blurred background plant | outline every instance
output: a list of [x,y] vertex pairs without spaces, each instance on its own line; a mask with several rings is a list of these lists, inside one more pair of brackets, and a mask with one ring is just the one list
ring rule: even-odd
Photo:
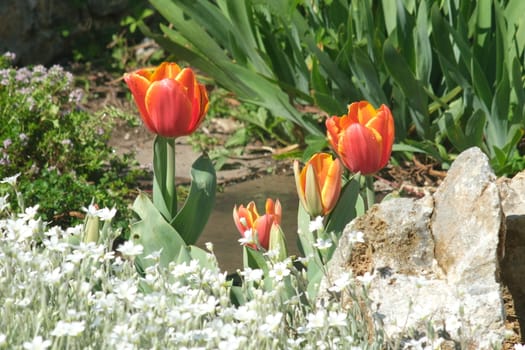
[[[137,24],[145,35],[154,39],[168,52],[196,67],[244,101],[266,108],[272,117],[287,120],[281,124],[289,142],[309,145],[304,154],[304,159],[326,146],[321,120],[324,113],[304,114],[305,107],[313,105],[333,116],[346,113],[346,105],[353,101],[368,100],[376,107],[383,103],[391,106],[396,124],[396,157],[411,158],[415,152],[429,155],[446,169],[456,154],[471,146],[480,146],[489,157],[498,175],[515,173],[525,167],[523,141],[525,95],[523,77],[525,38],[524,24],[521,15],[525,10],[525,3],[519,0],[445,1],[424,0],[420,1],[332,1],[258,0],[232,1],[149,0],[151,4],[165,19],[157,31],[156,25]],[[245,115],[250,123],[257,125],[258,121],[254,115]]]
[[9,56],[3,55],[0,64],[0,152],[0,177],[6,177],[21,173],[19,188],[25,195],[26,205],[40,204],[46,211],[42,213],[43,219],[64,226],[73,224],[82,218],[81,208],[92,201],[101,206],[114,207],[118,208],[117,225],[125,228],[130,215],[127,207],[130,197],[135,194],[142,171],[132,167],[135,161],[130,155],[116,156],[107,144],[112,129],[118,120],[117,114],[109,110],[92,113],[82,108],[84,98],[83,91],[75,87],[73,75],[57,65],[47,68],[40,66],[16,68],[9,66]]

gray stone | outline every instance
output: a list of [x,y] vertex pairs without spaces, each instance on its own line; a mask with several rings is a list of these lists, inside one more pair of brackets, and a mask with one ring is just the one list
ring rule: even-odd
[[[496,178],[485,155],[478,148],[472,148],[460,154],[450,169],[446,178],[433,196],[428,194],[422,199],[392,199],[376,205],[365,214],[349,223],[345,229],[328,267],[328,274],[321,283],[320,297],[328,297],[328,287],[343,273],[351,272],[355,276],[363,276],[366,272],[374,274],[368,288],[368,295],[372,302],[370,319],[381,322],[388,336],[401,337],[414,330],[425,335],[429,323],[437,331],[446,332],[458,346],[479,349],[489,348],[492,343],[502,343],[504,338],[504,313],[499,281],[499,260],[502,256],[502,249],[498,250],[500,242],[504,242],[504,224]],[[355,231],[363,231],[365,242],[351,245],[348,238]],[[344,303],[351,303],[352,299],[344,294],[340,296]]]
[[[504,248],[504,257],[501,263],[502,277],[502,282],[507,288],[512,297],[514,304],[514,310],[508,310],[517,320],[525,320],[525,216],[525,171],[516,175],[512,180],[505,178],[498,181],[502,203],[502,207],[506,221],[506,236]],[[521,322],[520,326],[522,335],[525,334],[525,322]]]
[[[482,293],[484,288],[492,289],[498,277],[497,251],[500,229],[504,228],[498,188],[495,182],[496,178],[486,155],[478,148],[471,148],[460,154],[451,167],[445,179],[434,195],[435,207],[431,225],[435,243],[435,255],[438,264],[445,272],[449,283],[453,284],[460,283],[476,292]],[[480,275],[487,276],[487,280],[479,279]]]
[[[114,17],[122,14],[129,0],[90,0],[86,3],[80,3],[72,1],[54,0],[2,0],[0,4],[0,54],[7,51],[15,53],[17,57],[16,63],[20,65],[35,64],[49,64],[64,54],[68,54],[73,43],[104,28],[118,27],[119,20]],[[67,35],[62,31],[67,29]]]

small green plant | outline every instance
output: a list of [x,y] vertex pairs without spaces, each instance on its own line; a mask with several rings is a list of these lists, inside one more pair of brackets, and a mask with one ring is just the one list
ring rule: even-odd
[[59,66],[54,66],[48,69],[42,66],[15,68],[9,66],[6,56],[2,56],[0,79],[0,177],[5,177],[20,173],[24,175],[20,183],[20,189],[26,193],[28,204],[42,203],[47,209],[41,216],[46,220],[65,225],[71,224],[77,220],[71,213],[79,210],[86,203],[93,201],[104,206],[117,206],[121,215],[126,216],[127,200],[136,185],[140,171],[131,171],[132,161],[131,157],[120,157],[115,155],[107,144],[111,131],[117,120],[112,113],[90,113],[82,109],[83,91],[75,87],[73,75]]

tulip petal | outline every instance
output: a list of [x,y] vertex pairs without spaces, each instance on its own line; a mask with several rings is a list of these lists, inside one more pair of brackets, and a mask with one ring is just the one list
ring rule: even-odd
[[128,86],[133,96],[135,102],[139,110],[142,119],[148,129],[153,132],[156,132],[156,128],[154,123],[152,121],[149,113],[146,107],[145,100],[146,95],[150,84],[149,80],[140,74],[134,73],[124,74],[124,80]]
[[242,236],[244,236],[245,231],[253,227],[254,221],[253,222],[253,217],[249,211],[248,209],[241,205],[239,208],[235,207],[234,208],[233,216],[235,225]]
[[323,182],[321,192],[321,196],[323,203],[323,214],[325,215],[333,210],[339,198],[341,190],[342,184],[342,175],[343,169],[341,163],[339,159],[335,159],[329,166],[324,166],[328,168],[326,176],[322,178]]
[[360,172],[365,175],[376,172],[380,169],[381,155],[381,143],[377,139],[375,133],[371,130],[359,124],[352,124],[345,132],[343,140],[343,145],[344,155],[342,159],[346,166],[353,172]]
[[266,214],[256,219],[254,226],[256,230],[258,240],[260,245],[267,250],[269,246],[270,231],[275,218],[271,215]]
[[164,79],[164,80],[153,82],[147,92],[145,99],[145,104],[156,133],[165,137],[174,137],[186,135],[192,132],[189,128],[191,121],[191,116],[192,106],[191,101],[187,99],[185,88],[179,83],[172,79]]
[[171,62],[163,62],[157,67],[149,79],[151,82],[158,81],[168,78],[171,79],[175,79],[175,77],[179,74],[181,70],[179,66],[175,63]]
[[310,162],[306,166],[306,180],[305,195],[307,206],[307,210],[311,216],[315,217],[321,215],[323,212],[323,208],[321,194],[318,181],[314,167]]
[[296,159],[293,164],[294,175],[296,187],[296,190],[298,194],[301,203],[303,207],[306,211],[307,205],[304,193],[305,191],[305,176],[306,172],[304,171],[300,171],[299,168],[299,163]]

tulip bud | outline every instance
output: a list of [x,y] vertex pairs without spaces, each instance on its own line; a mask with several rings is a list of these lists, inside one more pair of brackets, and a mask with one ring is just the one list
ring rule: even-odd
[[284,261],[288,256],[286,247],[286,243],[284,234],[280,225],[275,222],[272,225],[270,232],[269,245],[269,251],[277,251],[278,253],[276,257],[276,261]]
[[300,201],[306,211],[313,217],[327,215],[335,207],[341,191],[343,169],[339,159],[334,159],[329,153],[317,153],[312,156],[301,171],[299,169],[299,162],[294,160],[294,172],[297,190]]
[[355,173],[359,172],[365,175],[376,172],[381,169],[387,164],[391,154],[394,137],[394,121],[390,110],[385,104],[376,110],[366,101],[359,102],[350,104],[348,108],[348,114],[340,117],[334,116],[326,120],[327,134],[328,140],[332,147],[336,152],[346,167],[351,171]]
[[[279,200],[274,201],[270,199],[267,199],[265,208],[267,213],[263,215],[259,215],[255,204],[252,200],[246,207],[242,205],[234,207],[233,214],[234,222],[238,230],[243,238],[240,240],[242,244],[250,246],[252,248],[257,249],[257,243],[263,248],[269,250],[270,232],[274,224],[280,225],[282,209]],[[257,242],[254,241],[256,237]]]

